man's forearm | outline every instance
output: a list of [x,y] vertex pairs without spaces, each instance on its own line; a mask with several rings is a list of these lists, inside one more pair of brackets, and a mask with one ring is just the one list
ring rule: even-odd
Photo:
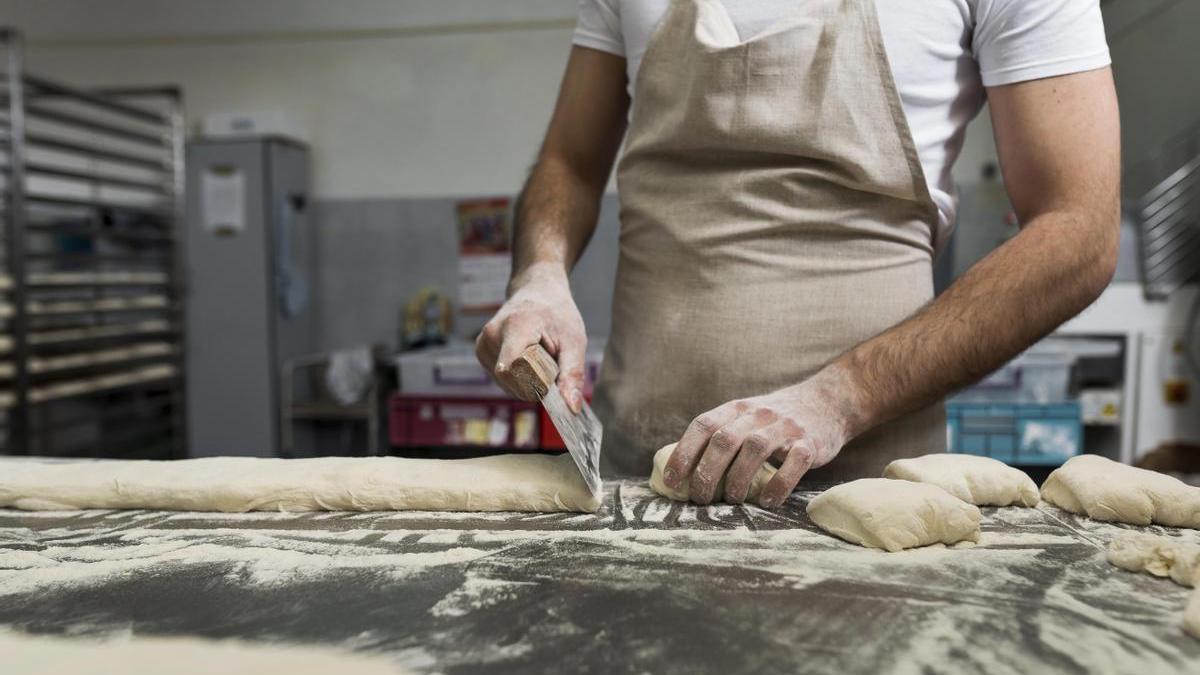
[[1019,234],[985,258],[946,291],[911,318],[846,353],[813,378],[829,385],[845,415],[849,439],[883,422],[929,404],[987,375],[1089,305],[1110,281],[1115,268],[1119,233],[1116,207],[1085,215],[1071,212],[1051,212],[1034,219]]
[[510,284],[510,293],[532,269],[546,267],[568,273],[586,246],[596,226],[603,185],[597,188],[590,179],[581,177],[562,161],[542,158],[534,168],[517,202],[514,235],[512,280]]

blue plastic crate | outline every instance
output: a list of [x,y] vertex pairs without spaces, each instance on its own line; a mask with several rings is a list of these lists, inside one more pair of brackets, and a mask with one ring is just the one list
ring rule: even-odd
[[1079,404],[1075,402],[1050,404],[1021,403],[1011,404],[959,403],[952,401],[947,404],[947,444],[950,452],[987,456],[1010,464],[1056,466],[1082,451],[1082,427]]

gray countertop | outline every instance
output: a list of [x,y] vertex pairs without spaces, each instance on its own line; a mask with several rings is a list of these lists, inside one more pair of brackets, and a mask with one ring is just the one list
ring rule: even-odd
[[[658,498],[640,481],[608,482],[604,506],[598,514],[424,513],[205,514],[146,511],[21,512],[0,510],[0,625],[32,633],[183,635],[342,646],[386,655],[409,669],[424,672],[527,672],[535,670],[684,673],[707,672],[990,672],[1200,672],[1200,642],[1181,633],[1180,619],[1189,591],[1165,580],[1118,570],[1103,561],[1102,547],[1125,527],[1083,520],[1044,504],[1035,509],[985,507],[982,543],[970,548],[933,547],[891,554],[854,546],[822,534],[804,515],[810,492],[798,492],[777,514],[751,507],[693,507]],[[1149,530],[1200,543],[1200,533],[1153,527]]]

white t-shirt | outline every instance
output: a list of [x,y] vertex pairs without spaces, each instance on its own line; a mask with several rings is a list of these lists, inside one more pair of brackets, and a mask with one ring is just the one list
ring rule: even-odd
[[[1098,0],[875,0],[883,40],[897,87],[932,196],[940,211],[941,242],[954,224],[956,204],[950,170],[962,146],[966,126],[980,110],[986,97],[982,88],[1096,69],[1111,64]],[[626,57],[630,92],[649,38],[671,0],[579,0],[579,15],[573,43]],[[742,39],[755,35],[786,14],[797,11],[797,0],[722,0]]]

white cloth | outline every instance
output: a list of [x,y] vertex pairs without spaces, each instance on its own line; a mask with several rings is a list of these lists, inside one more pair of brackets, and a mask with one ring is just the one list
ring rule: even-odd
[[353,348],[337,351],[332,354],[326,373],[326,386],[335,400],[342,405],[349,406],[359,401],[368,390],[372,380],[374,364],[371,348],[367,346]]
[[[876,0],[881,32],[896,84],[932,196],[939,209],[939,240],[944,242],[955,220],[956,204],[950,170],[962,146],[966,126],[984,105],[984,88],[1101,68],[1111,63],[1098,0]],[[630,91],[648,40],[670,0],[579,0],[579,17],[573,43],[626,57]],[[722,0],[743,40],[759,33],[784,14],[795,11],[795,0]]]

